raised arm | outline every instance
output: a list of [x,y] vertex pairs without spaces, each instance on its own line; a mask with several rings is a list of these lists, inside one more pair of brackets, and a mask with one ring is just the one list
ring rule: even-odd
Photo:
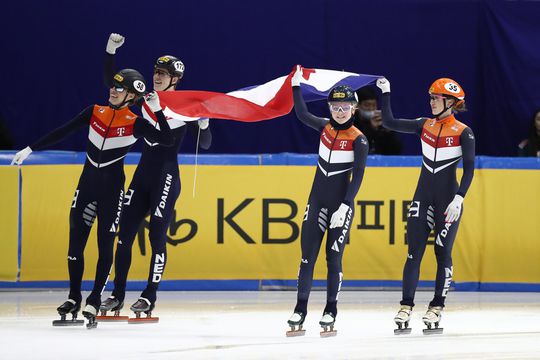
[[382,114],[383,126],[388,129],[405,133],[413,133],[420,134],[423,126],[426,120],[425,118],[411,119],[395,119],[391,110],[390,93],[390,82],[385,78],[378,79],[376,84],[381,90],[383,94],[382,101]]
[[300,88],[301,87],[297,86],[293,88],[294,107],[296,115],[301,122],[310,127],[320,132],[329,121],[328,119],[315,116],[309,112],[301,93]]
[[328,119],[315,116],[309,112],[306,105],[301,93],[300,87],[300,83],[303,82],[303,75],[301,66],[298,65],[296,70],[291,80],[291,83],[293,91],[294,108],[298,119],[308,126],[320,132],[329,121]]
[[104,61],[103,74],[104,78],[104,84],[109,88],[113,86],[113,78],[116,72],[115,61],[115,57],[116,49],[122,46],[125,40],[125,39],[121,34],[111,33],[108,40],[106,48],[106,55]]
[[[106,49],[106,54],[104,59],[103,68],[103,77],[104,83],[107,88],[111,88],[114,84],[113,79],[117,71],[116,69],[115,60],[116,49],[122,46],[126,38],[119,34],[113,33],[109,36]],[[133,105],[138,106],[142,106],[144,102],[144,98],[138,98]]]

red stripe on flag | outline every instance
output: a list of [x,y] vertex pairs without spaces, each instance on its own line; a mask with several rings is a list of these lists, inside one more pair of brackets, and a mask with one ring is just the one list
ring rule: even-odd
[[180,91],[158,92],[162,107],[167,107],[174,112],[189,117],[202,117],[233,120],[247,122],[253,122],[271,119],[288,114],[293,109],[293,103],[291,83],[291,74],[289,74],[275,96],[264,106],[257,105],[247,100],[238,98],[222,93],[203,91]]

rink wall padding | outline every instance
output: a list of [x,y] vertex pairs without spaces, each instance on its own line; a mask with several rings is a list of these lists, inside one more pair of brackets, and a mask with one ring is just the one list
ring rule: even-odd
[[[300,256],[299,237],[304,211],[315,171],[316,155],[273,154],[269,155],[205,155],[198,158],[196,193],[193,198],[194,156],[179,156],[182,181],[182,191],[168,235],[168,263],[161,288],[165,290],[245,290],[295,288]],[[464,212],[453,254],[455,290],[513,291],[540,291],[540,160],[532,158],[494,158],[481,156],[476,159],[475,178],[464,203]],[[37,152],[22,167],[0,166],[2,200],[2,240],[0,244],[0,287],[47,288],[67,287],[68,214],[85,154],[66,152]],[[421,157],[387,156],[370,156],[363,183],[357,198],[351,236],[344,255],[344,287],[378,289],[399,288],[407,250],[405,239],[407,209],[416,186],[421,164]],[[135,241],[129,288],[141,289],[148,274],[150,251],[147,226],[143,224]],[[85,288],[89,287],[94,276],[97,256],[96,233],[92,230],[85,254]],[[420,286],[432,288],[436,265],[431,237],[423,261]],[[316,286],[323,286],[326,275],[324,251],[321,251],[315,272]],[[139,160],[139,154],[130,154],[126,160],[126,187]],[[7,165],[12,153],[0,153],[0,165]]]
[[18,281],[19,257],[19,207],[19,172],[17,167],[7,166],[0,166],[0,261],[0,281]]

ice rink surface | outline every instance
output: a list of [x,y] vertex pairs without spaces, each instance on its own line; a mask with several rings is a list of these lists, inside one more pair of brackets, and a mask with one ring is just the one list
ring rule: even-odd
[[[287,338],[284,333],[288,330],[286,322],[293,310],[296,295],[294,291],[232,292],[160,292],[154,315],[161,319],[158,324],[99,323],[96,329],[88,330],[84,327],[53,327],[51,321],[58,318],[55,308],[66,299],[67,291],[2,291],[0,295],[0,359],[185,359],[489,359],[540,359],[540,293],[526,293],[450,292],[441,324],[445,334],[427,336],[423,335],[421,318],[431,297],[432,292],[418,292],[411,323],[412,334],[395,336],[393,318],[399,307],[400,292],[386,291],[345,291],[340,294],[339,312],[336,323],[337,337],[320,339],[318,323],[324,306],[325,292],[313,291],[305,324],[306,333],[305,337]],[[138,293],[130,292],[126,298],[127,306],[122,315],[131,315],[127,308],[136,300]]]

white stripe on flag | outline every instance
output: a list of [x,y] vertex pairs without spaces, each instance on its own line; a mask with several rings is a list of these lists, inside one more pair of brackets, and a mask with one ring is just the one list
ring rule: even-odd
[[286,80],[287,76],[283,76],[266,83],[247,90],[239,90],[227,93],[229,95],[238,98],[247,100],[251,102],[260,106],[264,106],[274,98]]
[[315,72],[311,73],[308,80],[305,83],[314,87],[318,90],[322,92],[329,90],[335,86],[339,82],[347,77],[352,76],[359,76],[359,74],[341,71],[320,69],[315,69],[314,68]]

